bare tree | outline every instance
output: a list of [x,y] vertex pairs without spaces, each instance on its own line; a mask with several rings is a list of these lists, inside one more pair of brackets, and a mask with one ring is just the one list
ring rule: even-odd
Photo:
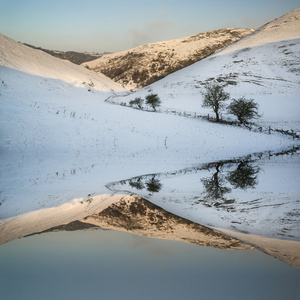
[[225,104],[223,103],[228,100],[230,96],[230,94],[224,91],[224,88],[216,83],[211,83],[213,84],[207,84],[205,87],[205,91],[203,94],[204,99],[203,100],[202,107],[207,107],[212,108],[214,112],[216,115],[216,120],[218,123],[220,119],[219,115],[220,111],[224,108]]

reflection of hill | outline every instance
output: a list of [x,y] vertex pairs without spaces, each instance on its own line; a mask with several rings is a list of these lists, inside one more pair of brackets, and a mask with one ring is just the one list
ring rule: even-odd
[[67,224],[60,225],[50,228],[38,233],[35,233],[27,235],[25,236],[31,236],[37,234],[50,232],[63,231],[74,231],[81,230],[94,229],[98,229],[99,227],[95,225],[79,221],[74,221]]
[[[297,179],[299,160],[299,146],[279,152],[261,152],[233,159],[201,164],[189,168],[166,172],[142,175],[107,184],[106,187],[114,193],[123,193],[134,194],[162,206],[168,211],[189,219],[192,217],[194,221],[210,228],[221,228],[249,234],[282,239],[299,240],[299,191]],[[147,184],[153,177],[161,185],[158,194],[148,193]]]
[[130,199],[122,199],[118,202],[113,204],[101,212],[87,217],[80,221],[96,225],[103,228],[125,231],[144,236],[172,240],[187,242],[203,246],[225,249],[247,249],[251,248],[250,246],[230,237],[213,230],[177,216],[168,212],[146,200],[138,197],[133,197]]
[[[136,196],[122,197],[118,202],[114,203],[100,212],[88,216],[83,219],[71,222],[67,224],[59,225],[42,231],[38,233],[43,233],[57,231],[69,231],[95,229],[109,229],[113,230],[124,231],[143,236],[185,242],[210,247],[224,249],[251,249],[253,247],[238,240],[211,229],[175,215],[164,210],[148,201]],[[26,235],[29,236],[37,233]]]
[[119,194],[108,198],[96,197],[91,198],[86,201],[79,201],[71,206],[65,205],[55,208],[45,209],[32,212],[8,219],[0,220],[0,245],[18,238],[40,233],[56,231],[69,231],[95,229],[113,229],[121,231],[126,231],[135,234],[151,237],[186,242],[204,246],[215,247],[223,249],[251,249],[251,245],[258,249],[295,267],[299,268],[300,264],[299,252],[300,242],[271,238],[267,238],[262,236],[239,233],[221,228],[213,230],[172,214],[155,205],[137,196]]

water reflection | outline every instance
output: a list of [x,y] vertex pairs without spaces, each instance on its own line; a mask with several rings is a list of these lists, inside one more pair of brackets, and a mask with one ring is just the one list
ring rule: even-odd
[[18,238],[47,232],[60,231],[74,231],[83,230],[87,232],[97,229],[109,229],[128,232],[149,237],[177,241],[220,249],[249,249],[255,247],[295,267],[300,267],[300,242],[260,238],[250,235],[237,235],[236,233],[222,229],[216,230],[198,224],[174,214],[173,214],[150,202],[137,196],[129,195],[115,195],[99,199],[92,197],[85,201],[79,201],[71,206],[67,205],[63,207],[54,208],[37,211],[0,221],[0,244],[6,243]]
[[[66,205],[63,210],[59,208],[38,211],[6,220],[0,220],[0,244],[35,232],[50,231],[98,228],[116,229],[146,236],[187,242],[212,247],[226,249],[243,249],[250,247],[239,241],[245,241],[292,265],[300,267],[299,242],[293,242],[299,239],[299,218],[300,214],[299,203],[299,154],[286,158],[287,152],[279,155],[265,155],[257,154],[250,157],[207,164],[176,171],[157,174],[149,174],[111,183],[107,187],[114,192],[124,192],[132,195],[121,197],[114,193],[106,196],[101,196],[98,200],[92,196],[86,201],[77,201],[77,205]],[[274,238],[261,240],[250,238],[253,234]],[[151,199],[151,203],[132,194],[137,194],[144,198]],[[278,241],[282,236],[293,241]],[[218,232],[214,230],[207,227],[218,228]],[[160,203],[157,207],[153,203]],[[228,236],[235,236],[238,240]]]
[[162,186],[162,185],[159,179],[155,177],[157,176],[155,175],[151,175],[149,179],[148,176],[143,176],[134,178],[127,180],[126,180],[119,182],[123,185],[128,185],[133,188],[137,190],[145,190],[149,192],[150,194],[157,193],[161,190]]
[[255,188],[255,187],[258,183],[258,174],[260,170],[259,166],[254,166],[252,162],[247,161],[243,161],[238,164],[237,168],[233,171],[229,171],[229,173],[226,178],[235,189],[241,189],[245,190],[249,188]]
[[[148,191],[150,196],[154,193],[160,192],[163,186],[161,180],[179,175],[185,174],[197,173],[202,170],[207,170],[213,173],[210,177],[200,178],[204,188],[203,194],[205,199],[214,200],[222,200],[226,202],[234,203],[234,200],[226,200],[225,195],[231,192],[232,188],[245,190],[249,188],[254,188],[258,183],[258,174],[260,170],[259,166],[254,165],[252,161],[247,160],[241,161],[237,160],[237,161],[232,160],[228,162],[221,162],[204,165],[200,167],[176,171],[171,173],[167,173],[144,175],[112,183],[106,186],[111,190],[126,192],[143,191]],[[223,169],[228,165],[232,166],[234,163],[237,165],[235,169],[230,171]],[[233,187],[226,186],[228,183]]]
[[160,191],[162,187],[162,185],[159,180],[154,177],[156,176],[153,176],[150,180],[146,182],[147,190],[152,193],[156,193]]
[[[203,186],[202,192],[199,185],[199,191],[203,196],[204,199],[214,201],[219,200],[223,200],[224,203],[232,203],[236,200],[230,199],[231,200],[226,199],[225,195],[231,193],[232,189],[239,189],[246,190],[250,188],[254,189],[258,182],[258,174],[261,169],[250,160],[231,160],[229,161],[206,164],[199,167],[171,172],[156,174],[144,175],[113,183],[106,185],[110,190],[126,192],[145,191],[149,192],[148,196],[150,196],[154,193],[159,193],[164,185],[160,182],[165,179],[177,176],[188,175],[193,173],[196,174],[203,170],[206,170],[214,173],[208,177],[200,178],[200,181]],[[137,193],[144,197],[148,194],[142,193]],[[217,206],[219,202],[214,202],[213,205]],[[232,165],[236,165],[236,169],[232,169]]]
[[101,211],[88,216],[80,220],[77,220],[67,224],[58,225],[38,233],[43,233],[55,231],[72,231],[92,229],[109,229],[128,232],[143,236],[184,242],[221,249],[251,249],[253,247],[238,240],[211,229],[188,220],[168,212],[160,207],[144,199],[134,196],[123,198]]
[[145,187],[145,186],[140,177],[136,179],[129,180],[129,184],[130,186],[139,190],[143,190]]
[[193,220],[206,226],[227,229],[242,233],[255,234],[275,238],[286,238],[294,240],[300,239],[299,233],[300,199],[299,177],[300,157],[299,147],[277,153],[256,153],[240,158],[203,164],[189,168],[164,173],[148,174],[108,184],[107,188],[114,192],[136,194],[155,203],[176,214]]
[[0,275],[1,299],[24,300],[41,299],[45,300],[62,299],[102,299],[109,300],[144,299],[227,299],[234,300],[247,299],[266,300],[296,299],[299,292],[299,270],[295,269],[256,250],[234,251],[227,251],[171,241],[152,239],[126,233],[109,230],[94,230],[82,232],[61,232],[45,234],[17,240],[0,246]]
[[[233,199],[227,199],[224,195],[231,193],[232,189],[241,189],[245,191],[250,188],[254,189],[258,182],[258,175],[260,168],[255,165],[250,161],[246,160],[240,162],[234,170],[226,171],[223,170],[224,163],[216,163],[214,167],[209,168],[209,172],[215,170],[210,177],[202,178],[199,180],[202,182],[204,189],[203,195],[203,200],[196,201],[196,203],[202,202],[204,205],[209,206],[213,205],[217,207],[227,207],[226,205],[232,204],[236,201]],[[229,183],[232,186],[228,186]]]
[[215,200],[216,199],[225,201],[224,195],[230,192],[232,190],[231,189],[225,186],[226,180],[225,182],[224,176],[220,173],[220,169],[222,165],[221,163],[217,163],[215,167],[216,170],[211,177],[201,179],[201,183],[202,182],[205,189],[204,194],[204,198],[207,199],[211,199]]

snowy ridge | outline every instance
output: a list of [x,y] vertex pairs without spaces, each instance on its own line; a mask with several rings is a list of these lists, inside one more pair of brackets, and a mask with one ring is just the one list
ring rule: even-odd
[[[162,101],[162,110],[171,109],[180,111],[195,112],[207,116],[211,111],[200,106],[205,83],[216,81],[225,86],[225,90],[230,93],[232,98],[245,97],[254,99],[260,106],[260,112],[263,116],[258,122],[262,125],[278,128],[300,130],[300,103],[299,99],[300,85],[300,9],[297,9],[271,22],[249,35],[211,56],[183,69],[171,74],[165,78],[126,97],[114,100],[120,102],[127,103],[136,97],[144,98],[149,92],[157,93]],[[226,117],[226,111],[223,116]]]
[[60,80],[66,83],[72,84],[78,87],[85,87],[85,85],[90,85],[96,90],[105,92],[112,91],[120,91],[124,90],[123,88],[102,74],[91,72],[80,66],[78,66],[67,61],[60,60],[49,55],[41,51],[33,49],[22,44],[18,43],[7,37],[1,34],[0,35],[0,68],[6,67],[32,75]]
[[101,58],[81,64],[97,72],[102,72],[109,77],[120,84],[129,89],[139,88],[154,82],[163,77],[173,72],[183,68],[207,56],[212,54],[230,44],[255,31],[251,29],[227,28],[218,30],[201,33],[195,35],[177,39],[146,44],[138,47],[117,53],[102,56]]
[[253,47],[262,45],[263,44],[279,42],[297,39],[299,39],[299,34],[300,12],[300,8],[299,8],[273,20],[257,29],[256,31],[241,41],[237,44],[233,45],[228,49],[224,50],[223,55],[227,50],[231,51],[233,50],[235,51],[240,49],[243,47],[249,47],[250,44]]

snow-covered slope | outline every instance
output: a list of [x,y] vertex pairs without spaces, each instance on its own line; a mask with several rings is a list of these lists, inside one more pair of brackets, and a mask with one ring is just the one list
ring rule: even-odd
[[250,29],[230,28],[201,33],[183,38],[165,41],[147,44],[129,50],[102,56],[101,58],[82,64],[95,72],[102,72],[109,77],[120,84],[129,89],[139,88],[154,82],[163,77],[173,72],[183,68],[212,54],[219,50],[253,32],[254,30]]
[[103,54],[83,52],[69,51],[64,52],[64,51],[46,49],[39,47],[34,46],[26,43],[23,43],[23,44],[32,48],[35,49],[42,51],[55,57],[65,60],[67,60],[75,64],[79,65],[85,62],[89,61],[94,60],[105,54]]
[[8,68],[29,74],[46,78],[51,78],[80,87],[95,88],[93,89],[106,92],[111,91],[120,91],[125,90],[119,85],[100,73],[96,74],[80,66],[73,64],[68,61],[63,61],[41,51],[33,49],[15,41],[1,34],[0,35],[0,62],[1,74],[4,68]]
[[[9,39],[2,38],[1,51],[2,65],[0,69],[1,117],[1,196],[0,217],[3,218],[40,208],[55,206],[76,198],[87,199],[89,194],[100,194],[108,192],[105,184],[143,174],[169,171],[189,167],[196,164],[245,155],[254,152],[269,150],[279,150],[293,144],[292,140],[274,135],[268,135],[252,132],[246,132],[242,129],[208,123],[200,120],[180,118],[176,116],[144,112],[112,104],[103,101],[114,94],[100,92],[94,89],[90,92],[86,89],[65,82],[79,73],[80,67],[59,60],[21,45]],[[68,78],[64,72],[69,65],[70,73]],[[40,60],[35,58],[41,54]]]
[[[196,112],[203,115],[213,114],[210,110],[201,108],[204,85],[215,80],[225,87],[226,91],[230,93],[232,98],[245,97],[254,99],[260,106],[259,111],[264,116],[259,120],[259,124],[279,128],[300,130],[300,42],[300,8],[270,22],[244,38],[211,56],[168,76],[161,80],[130,95],[126,98],[119,99],[119,102],[127,103],[136,97],[144,98],[150,91],[158,94],[162,101],[162,110],[171,109],[179,111]],[[225,112],[222,117],[226,117]]]

